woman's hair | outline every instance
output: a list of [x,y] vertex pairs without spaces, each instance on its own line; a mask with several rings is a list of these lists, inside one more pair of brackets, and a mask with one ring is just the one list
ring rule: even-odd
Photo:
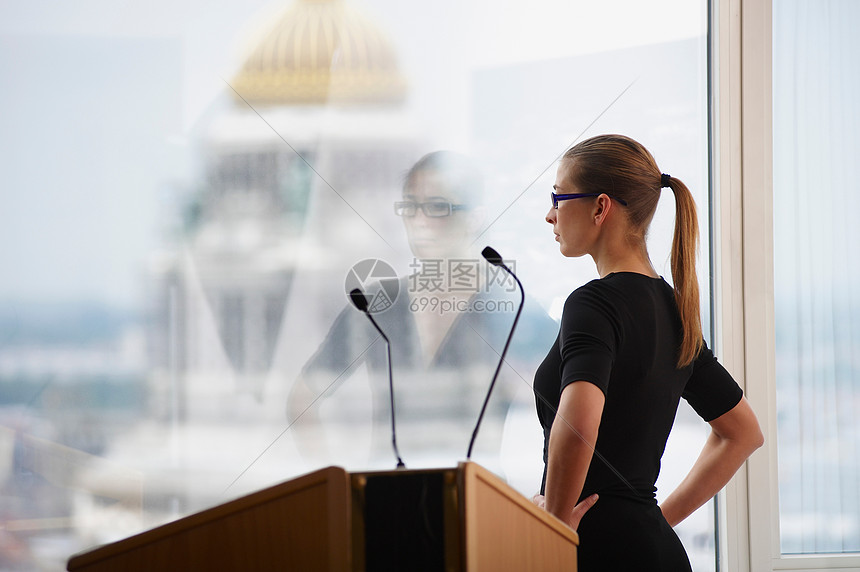
[[420,173],[432,172],[441,177],[446,191],[454,195],[463,204],[470,206],[476,206],[482,204],[483,194],[483,176],[473,161],[466,156],[452,151],[441,150],[429,153],[420,158],[408,171],[403,178],[403,191],[406,192],[412,184],[416,176]]
[[690,191],[680,180],[673,177],[663,177],[653,157],[645,147],[631,138],[620,135],[600,135],[581,142],[567,151],[561,160],[568,165],[568,177],[580,192],[601,193],[627,201],[626,212],[635,237],[643,242],[657,206],[663,185],[670,187],[675,194],[676,213],[671,255],[671,266],[675,296],[683,328],[683,336],[678,356],[678,367],[687,366],[697,357],[703,343],[700,315],[698,282],[695,268],[698,245],[698,225],[695,202]]

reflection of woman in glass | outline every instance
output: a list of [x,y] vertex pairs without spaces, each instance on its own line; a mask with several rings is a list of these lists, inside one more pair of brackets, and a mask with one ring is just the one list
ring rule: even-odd
[[[394,212],[402,218],[414,258],[413,273],[400,279],[399,293],[391,305],[373,316],[389,337],[396,390],[398,442],[405,461],[411,466],[454,461],[465,453],[470,434],[520,300],[511,283],[480,258],[480,247],[473,244],[482,223],[482,180],[471,161],[459,154],[443,151],[426,155],[406,173],[402,196],[394,205]],[[349,305],[339,315],[316,352],[305,365],[289,396],[288,411],[291,419],[302,418],[303,431],[297,442],[302,449],[318,458],[326,454],[314,449],[314,435],[308,431],[314,425],[316,406],[310,404],[320,396],[327,397],[360,367],[367,367],[373,399],[374,439],[372,456],[387,459],[390,454],[387,369],[384,348],[368,319]],[[514,392],[532,376],[542,352],[558,327],[533,300],[527,300],[502,373],[503,377],[491,402],[477,450],[498,449],[502,424]]]
[[[409,277],[407,286],[412,314],[425,363],[431,363],[437,355],[446,336],[460,313],[438,311],[443,307],[448,308],[461,307],[475,294],[483,290],[485,269],[483,265],[479,265],[472,242],[479,231],[483,218],[483,209],[481,205],[482,181],[474,166],[463,156],[450,152],[435,152],[424,156],[410,169],[405,178],[402,201],[395,202],[395,213],[403,218],[411,252],[416,258],[417,266],[415,274]],[[459,281],[454,281],[458,261],[462,273]]]
[[[538,412],[545,436],[545,472],[538,503],[580,532],[580,570],[596,570],[690,570],[685,550],[671,528],[715,495],[763,440],[757,421],[741,390],[703,342],[699,314],[699,295],[695,267],[698,227],[693,197],[682,181],[661,173],[648,150],[624,136],[605,135],[586,140],[567,151],[559,166],[547,222],[551,223],[562,254],[571,258],[589,254],[594,259],[600,278],[576,289],[566,301],[558,338],[534,377]],[[655,496],[660,460],[682,396],[713,429],[700,456],[682,484],[658,507]],[[657,274],[648,258],[645,237],[663,186],[673,189],[676,203],[676,225],[671,257],[674,289]]]

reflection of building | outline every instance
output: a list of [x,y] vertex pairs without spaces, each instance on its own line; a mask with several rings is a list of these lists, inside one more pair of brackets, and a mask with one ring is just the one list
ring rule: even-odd
[[300,0],[291,6],[251,53],[232,84],[238,96],[255,105],[275,105],[363,103],[373,105],[401,103],[405,92],[405,84],[399,72],[394,51],[385,37],[374,25],[352,10],[341,0]]
[[[263,34],[226,90],[232,96],[224,109],[213,111],[198,135],[205,166],[204,182],[183,215],[183,249],[173,247],[160,255],[155,267],[156,292],[153,348],[156,412],[180,420],[194,417],[194,408],[218,413],[218,395],[226,406],[239,393],[261,398],[302,251],[326,247],[326,240],[319,240],[313,222],[329,209],[348,204],[352,209],[377,202],[389,204],[397,186],[397,175],[409,165],[412,137],[401,113],[406,88],[390,43],[376,27],[341,0],[298,0]],[[326,239],[361,245],[352,226],[354,219],[327,225]],[[312,300],[305,310],[308,320],[314,320]],[[385,220],[373,226],[383,229],[397,222]],[[317,264],[317,273],[326,274],[326,268]]]

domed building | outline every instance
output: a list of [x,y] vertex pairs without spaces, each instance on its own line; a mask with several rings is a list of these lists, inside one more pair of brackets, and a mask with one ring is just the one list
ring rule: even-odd
[[[286,412],[290,390],[347,303],[344,281],[353,265],[368,258],[385,258],[399,274],[413,261],[401,219],[393,213],[406,171],[430,149],[408,107],[408,86],[392,43],[381,29],[349,6],[348,0],[295,0],[254,39],[236,72],[226,78],[223,93],[196,128],[194,148],[200,159],[200,176],[162,250],[153,254],[147,276],[151,293],[148,395],[149,417],[112,440],[108,457],[120,466],[134,469],[134,479],[116,484],[121,490],[81,500],[98,513],[102,496],[122,499],[131,523],[127,535],[321,466],[316,455],[323,449],[340,465],[363,467],[391,463],[386,420],[376,415],[381,375],[362,363],[350,372],[334,372],[318,396],[326,395],[304,419],[308,430],[290,425]],[[492,337],[478,334],[456,352],[473,363],[463,369],[444,366],[429,370],[420,366],[402,377],[398,403],[410,411],[397,423],[402,442],[421,466],[436,466],[451,459],[450,447],[465,447],[498,356]],[[481,427],[487,443],[500,443],[505,411],[494,404]],[[111,484],[116,480],[106,467],[94,467],[85,480]],[[492,331],[503,336],[509,319],[500,312],[491,316],[506,322]],[[497,389],[494,403],[507,403],[507,397]]]
[[[308,288],[318,293],[333,283],[342,291],[344,271],[341,258],[381,251],[387,238],[401,230],[389,207],[400,186],[400,177],[416,157],[416,131],[405,107],[407,86],[392,43],[381,29],[350,6],[347,0],[296,0],[256,36],[239,70],[225,84],[224,97],[198,129],[198,148],[205,174],[182,214],[182,236],[174,248],[160,254],[153,266],[156,288],[153,340],[155,414],[181,420],[218,418],[234,408],[237,397],[261,401],[287,314],[311,327],[326,327],[317,310],[330,301],[315,295],[296,302],[293,293],[297,271]],[[323,223],[331,213],[337,213],[337,225]]]
[[377,27],[351,8],[342,0],[299,0],[288,8],[251,52],[232,84],[238,98],[252,105],[353,104],[379,105],[401,103],[405,95],[405,83],[398,68],[396,55],[389,41]]
[[[288,439],[271,439],[285,424],[286,393],[303,357],[297,345],[318,343],[335,313],[347,302],[342,284],[351,264],[390,248],[391,237],[403,229],[391,206],[400,191],[401,177],[418,157],[419,141],[407,108],[407,83],[399,69],[395,49],[382,30],[349,6],[348,0],[294,0],[276,20],[251,38],[252,48],[192,134],[201,172],[180,212],[164,213],[165,244],[151,255],[145,274],[149,295],[147,316],[149,372],[145,397],[149,415],[112,436],[104,462],[90,463],[75,475],[82,485],[75,495],[74,520],[86,523],[82,545],[116,540],[310,469]],[[291,364],[278,364],[279,351]]]

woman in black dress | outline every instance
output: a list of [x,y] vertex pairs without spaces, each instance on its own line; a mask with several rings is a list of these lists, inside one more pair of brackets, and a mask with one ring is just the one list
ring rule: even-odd
[[[575,529],[580,534],[579,570],[690,570],[689,560],[672,528],[718,492],[763,440],[758,422],[739,387],[704,343],[700,324],[698,287],[695,269],[698,229],[695,206],[691,193],[680,180],[661,173],[650,153],[636,141],[620,135],[603,135],[586,140],[567,151],[560,163],[547,222],[551,224],[562,254],[569,257],[592,255],[600,277],[572,292],[565,304],[559,335],[534,378],[538,415],[543,428],[545,469],[541,492],[534,500]],[[655,495],[661,457],[682,396],[713,429],[698,459],[682,484],[658,507]],[[652,267],[644,241],[662,189],[667,186],[675,193],[676,218],[671,260],[674,288],[665,282]]]

